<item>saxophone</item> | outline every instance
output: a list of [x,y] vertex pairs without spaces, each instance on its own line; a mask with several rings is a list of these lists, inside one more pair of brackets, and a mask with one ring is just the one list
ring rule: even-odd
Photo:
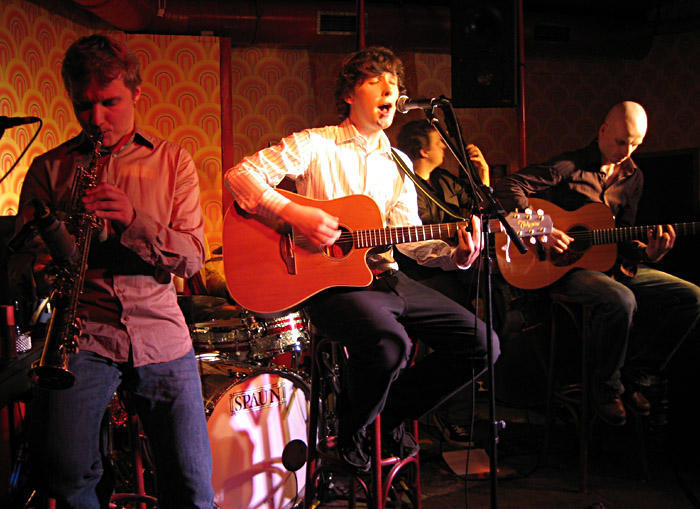
[[37,364],[28,373],[35,384],[46,389],[67,389],[75,384],[75,376],[68,368],[69,357],[78,351],[78,340],[81,330],[76,315],[79,297],[82,292],[92,233],[101,226],[99,221],[94,214],[85,210],[81,199],[86,190],[96,185],[98,165],[102,143],[102,133],[90,137],[94,144],[88,168],[81,165],[76,166],[66,224],[75,239],[75,254],[72,258],[76,260],[57,266],[57,273],[49,300],[52,312],[41,357]]

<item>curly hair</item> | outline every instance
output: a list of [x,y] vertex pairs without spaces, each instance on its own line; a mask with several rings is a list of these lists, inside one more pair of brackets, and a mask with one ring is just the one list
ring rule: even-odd
[[409,156],[413,162],[421,158],[420,149],[427,149],[430,145],[430,133],[435,129],[426,119],[411,121],[403,125],[397,137],[397,147]]
[[62,65],[62,77],[66,88],[71,98],[78,97],[94,78],[101,86],[105,86],[115,79],[122,77],[127,88],[135,94],[138,86],[142,83],[138,60],[133,52],[122,42],[110,36],[96,34],[80,38],[73,43],[66,52]]
[[373,46],[358,51],[347,56],[343,61],[336,79],[335,101],[337,110],[342,121],[349,116],[350,106],[346,101],[356,86],[364,82],[368,78],[382,75],[385,71],[394,74],[398,80],[399,94],[405,93],[404,78],[404,69],[402,61],[388,48],[380,46]]

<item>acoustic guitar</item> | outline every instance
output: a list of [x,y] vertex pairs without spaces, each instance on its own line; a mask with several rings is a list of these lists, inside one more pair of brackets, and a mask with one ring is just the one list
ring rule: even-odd
[[[435,239],[448,239],[455,236],[459,226],[471,227],[470,223],[462,222],[400,227],[383,227],[380,209],[370,197],[363,195],[354,195],[331,200],[316,200],[278,189],[279,192],[297,204],[316,207],[340,218],[341,236],[335,244],[319,248],[285,222],[247,213],[235,204],[228,209],[224,219],[223,255],[227,284],[232,297],[240,306],[260,316],[278,315],[298,308],[310,297],[326,289],[334,287],[362,287],[370,285],[373,277],[366,261],[367,252],[374,248],[384,248],[396,244]],[[522,213],[509,216],[507,221],[522,238],[551,233],[552,223],[549,216],[529,217]],[[488,223],[493,232],[501,229],[496,219]]]
[[[648,230],[657,228],[659,225],[626,227],[616,228],[611,210],[604,203],[590,203],[574,211],[567,211],[545,200],[530,198],[531,208],[547,210],[556,228],[575,238],[566,251],[559,253],[539,243],[528,250],[525,254],[521,254],[501,236],[495,238],[496,256],[499,270],[508,283],[520,289],[539,289],[554,283],[574,268],[582,268],[604,272],[612,268],[617,258],[617,243],[634,240],[646,241]],[[672,224],[677,236],[700,234],[700,221]]]

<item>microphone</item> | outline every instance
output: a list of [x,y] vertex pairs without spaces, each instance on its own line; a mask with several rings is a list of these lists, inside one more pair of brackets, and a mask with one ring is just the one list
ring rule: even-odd
[[40,233],[33,221],[29,221],[23,225],[22,229],[13,236],[9,241],[6,247],[6,256],[8,257],[23,248],[32,239]]
[[79,254],[75,241],[69,233],[64,223],[56,217],[41,199],[35,197],[32,201],[35,208],[35,217],[34,221],[39,230],[40,235],[46,244],[50,252],[55,263],[59,265],[73,265],[78,259]]
[[441,99],[431,98],[421,98],[411,99],[405,95],[401,95],[396,102],[396,110],[404,114],[411,110],[416,109],[428,110],[441,103]]
[[31,116],[27,117],[14,117],[0,116],[0,130],[32,123],[40,122],[40,118]]

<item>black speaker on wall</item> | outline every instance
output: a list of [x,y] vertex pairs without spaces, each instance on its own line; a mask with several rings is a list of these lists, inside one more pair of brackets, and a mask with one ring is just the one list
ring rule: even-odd
[[516,105],[517,73],[517,0],[453,0],[451,7],[451,49],[452,99],[454,107],[473,108],[485,108],[512,107]]

